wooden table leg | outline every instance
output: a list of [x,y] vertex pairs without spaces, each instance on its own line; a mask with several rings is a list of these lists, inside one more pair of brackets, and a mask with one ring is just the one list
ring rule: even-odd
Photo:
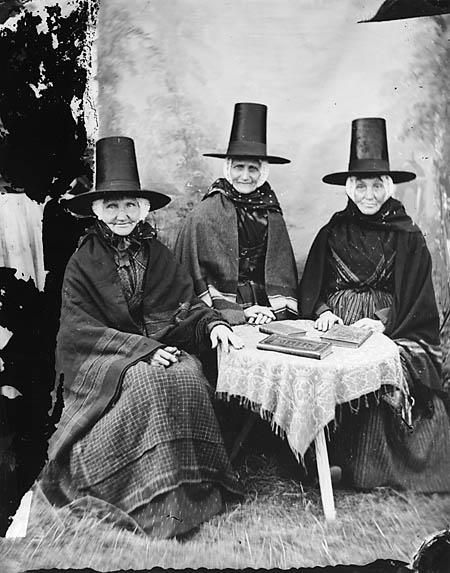
[[324,430],[322,428],[315,439],[316,458],[319,481],[321,495],[324,514],[327,521],[331,521],[335,520],[336,516],[330,470],[328,455]]

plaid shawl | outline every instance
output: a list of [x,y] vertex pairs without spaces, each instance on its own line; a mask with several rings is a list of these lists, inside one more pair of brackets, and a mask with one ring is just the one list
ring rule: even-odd
[[208,344],[208,333],[213,324],[224,322],[221,316],[195,297],[191,279],[175,260],[169,250],[156,239],[146,239],[150,255],[145,277],[142,310],[145,334],[131,316],[123,293],[112,250],[96,232],[90,232],[82,241],[79,249],[69,261],[64,280],[60,328],[57,341],[56,365],[57,379],[64,382],[64,409],[56,431],[49,442],[49,460],[55,459],[93,426],[118,395],[125,372],[131,366],[142,360],[159,347],[172,344],[191,353]]
[[[314,318],[315,310],[323,300],[326,289],[329,244],[332,233],[334,248],[339,250],[339,255],[349,267],[353,268],[356,254],[353,246],[355,233],[360,229],[361,241],[364,236],[364,229],[368,228],[391,232],[395,234],[394,245],[395,257],[393,273],[393,300],[385,327],[385,334],[391,338],[405,351],[401,353],[408,362],[408,371],[412,382],[416,382],[438,391],[442,389],[441,370],[441,357],[439,331],[439,317],[432,280],[432,260],[424,238],[420,230],[405,213],[403,206],[398,200],[389,199],[376,216],[362,216],[350,201],[346,209],[334,215],[328,224],[321,229],[315,239],[309,253],[298,291],[300,312],[303,318]],[[351,243],[348,237],[353,237]]]
[[[238,227],[236,210],[233,201],[220,190],[213,187],[187,218],[178,236],[175,246],[175,255],[189,270],[194,280],[195,293],[209,305],[219,310],[232,325],[245,322],[241,306],[236,303],[239,263]],[[268,208],[268,233],[265,272],[265,288],[271,306],[279,320],[287,318],[296,318],[297,314],[296,292],[297,284],[297,275],[295,259],[284,219],[280,211]]]

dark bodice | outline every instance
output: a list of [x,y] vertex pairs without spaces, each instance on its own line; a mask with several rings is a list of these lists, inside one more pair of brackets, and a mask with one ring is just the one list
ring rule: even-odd
[[328,243],[326,279],[323,295],[326,307],[342,318],[345,324],[350,324],[364,317],[373,318],[378,318],[380,312],[386,314],[391,306],[394,289],[395,233],[391,231],[381,231],[377,229],[366,229],[355,223],[339,226],[331,230]]
[[237,220],[239,263],[238,270],[237,303],[245,307],[257,304],[267,306],[269,303],[265,289],[265,269],[268,232],[268,212],[281,213],[281,209],[274,193],[267,182],[252,193],[244,194],[239,193],[226,179],[218,179],[213,185],[208,193],[214,193],[218,191],[232,201],[236,210]]
[[249,280],[263,285],[265,281],[264,273],[266,249],[267,245],[267,210],[253,209],[253,207],[236,204],[238,227],[239,261],[239,281],[245,281]]
[[383,231],[372,229],[365,229],[356,224],[343,227],[337,227],[330,232],[327,257],[326,295],[329,295],[339,290],[351,289],[357,291],[379,290],[391,293],[393,292],[393,272],[395,257],[395,233],[391,231]]

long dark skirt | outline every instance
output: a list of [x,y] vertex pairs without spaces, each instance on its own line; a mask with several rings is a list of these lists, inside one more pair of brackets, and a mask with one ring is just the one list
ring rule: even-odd
[[[384,401],[370,397],[368,407],[362,404],[356,412],[344,405],[340,413],[342,418],[330,445],[330,461],[342,466],[347,481],[356,488],[369,489],[380,486],[386,486],[426,493],[450,491],[450,421],[449,414],[442,399],[430,391],[430,406],[413,408],[413,422],[411,431]],[[349,290],[337,293],[327,302],[332,309],[347,325],[363,317],[375,318],[373,314],[374,308],[389,304],[389,295],[377,292],[357,292]],[[409,379],[410,391],[413,396],[420,388],[413,388]],[[409,376],[408,371],[404,369],[405,378]]]
[[212,406],[210,388],[200,369],[198,361],[187,355],[182,355],[180,362],[168,368],[150,366],[142,361],[131,367],[125,375],[121,394],[117,401],[85,436],[74,445],[66,461],[52,466],[44,477],[43,489],[52,502],[61,506],[85,495],[103,500],[125,512],[149,535],[156,537],[169,537],[186,532],[221,511],[224,494],[240,494],[240,489],[226,453]]
[[362,404],[357,414],[344,407],[341,423],[331,441],[330,456],[331,463],[341,465],[347,482],[359,489],[371,489],[376,487],[385,486],[425,493],[450,492],[450,426],[449,417],[443,402],[436,394],[433,398],[433,413],[423,413],[413,420],[413,428],[412,433],[382,400],[378,402],[373,396],[369,401],[369,408]]

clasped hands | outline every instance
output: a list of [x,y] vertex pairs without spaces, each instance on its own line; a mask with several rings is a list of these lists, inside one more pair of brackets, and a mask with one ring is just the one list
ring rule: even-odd
[[[342,319],[330,311],[324,311],[315,322],[315,329],[325,332],[335,324],[343,324]],[[368,318],[363,318],[351,324],[353,326],[361,328],[366,328],[375,332],[384,332],[385,328],[384,324],[379,320],[372,319]]]
[[[213,327],[210,333],[211,346],[213,350],[220,345],[224,352],[229,352],[231,346],[232,347],[238,349],[242,348],[244,346],[242,341],[239,336],[235,334],[232,330],[223,324],[220,324]],[[179,361],[179,357],[181,353],[179,349],[175,347],[168,346],[163,348],[158,348],[151,357],[150,365],[155,366],[157,365],[166,367],[166,368]]]

